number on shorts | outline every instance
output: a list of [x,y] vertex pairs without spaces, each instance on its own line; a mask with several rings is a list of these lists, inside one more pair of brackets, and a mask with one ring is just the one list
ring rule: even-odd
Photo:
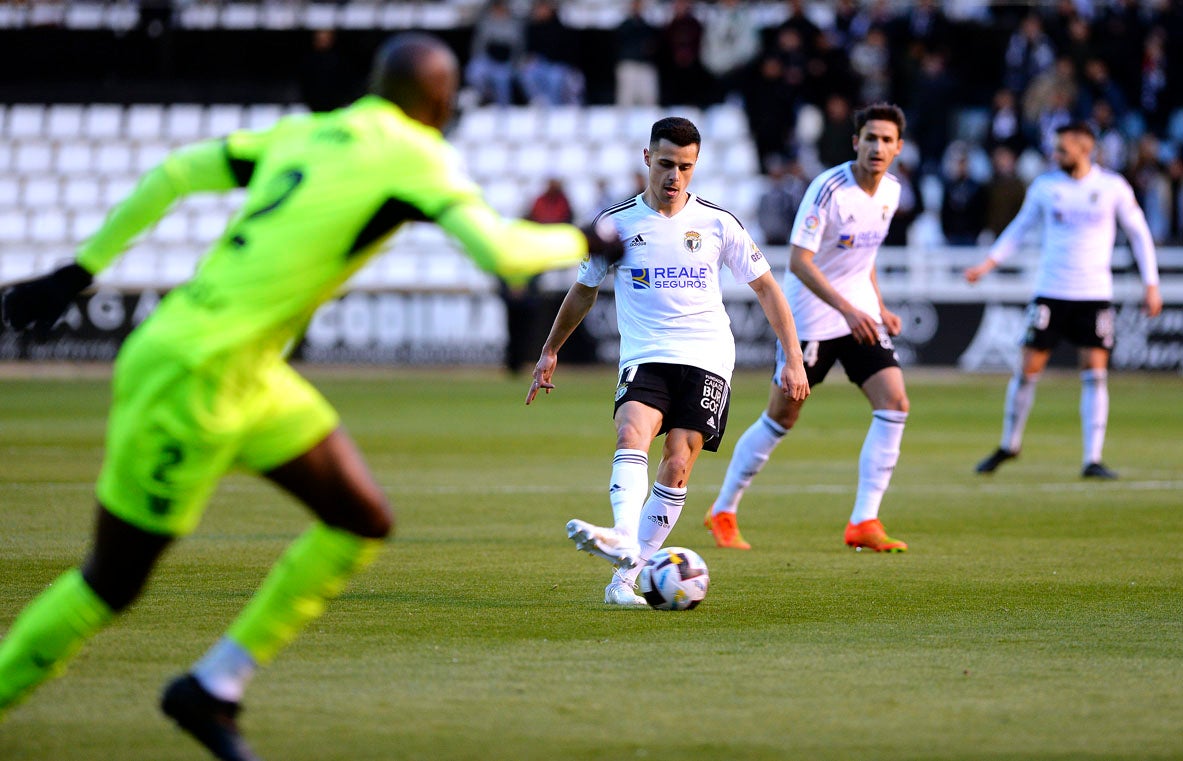
[[[183,452],[178,443],[171,442],[162,447],[160,460],[151,475],[153,481],[167,489],[171,487],[171,481],[169,471],[181,462],[183,458]],[[149,497],[149,508],[154,514],[162,515],[168,512],[173,502],[171,497],[154,494]]]

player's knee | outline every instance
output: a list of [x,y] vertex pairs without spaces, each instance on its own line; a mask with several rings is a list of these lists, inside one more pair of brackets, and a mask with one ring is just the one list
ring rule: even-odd
[[83,579],[95,594],[115,613],[120,613],[127,609],[139,596],[146,585],[146,577],[135,574],[115,574],[98,570],[93,564],[87,564],[82,570]]
[[365,538],[376,539],[382,539],[392,536],[395,532],[397,523],[394,509],[383,495],[376,495],[369,500],[369,504],[359,512],[355,527],[350,529],[356,534]]

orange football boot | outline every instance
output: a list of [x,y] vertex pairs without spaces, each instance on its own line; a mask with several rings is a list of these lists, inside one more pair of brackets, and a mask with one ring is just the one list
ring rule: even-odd
[[878,519],[871,519],[855,524],[848,524],[844,533],[844,540],[847,545],[857,548],[865,548],[880,552],[903,552],[907,550],[907,543],[887,536],[884,527]]
[[708,511],[704,520],[704,525],[713,534],[717,547],[724,548],[747,550],[751,548],[750,544],[744,540],[738,528],[736,514],[729,512],[713,513],[713,507]]

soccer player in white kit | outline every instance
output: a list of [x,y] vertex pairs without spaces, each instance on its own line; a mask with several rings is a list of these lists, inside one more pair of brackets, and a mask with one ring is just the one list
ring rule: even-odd
[[1144,216],[1127,181],[1121,175],[1091,163],[1096,138],[1088,123],[1076,122],[1058,128],[1053,158],[1058,167],[1033,180],[1020,211],[995,242],[985,260],[964,272],[967,282],[974,283],[1021,247],[1025,234],[1042,222],[1042,244],[1034,300],[1030,305],[1020,368],[1008,383],[1001,440],[998,449],[975,466],[978,473],[993,473],[1003,462],[1018,457],[1026,422],[1033,405],[1036,385],[1057,343],[1063,338],[1078,347],[1081,374],[1082,478],[1114,479],[1118,476],[1101,462],[1108,417],[1107,368],[1114,340],[1113,290],[1111,264],[1117,221],[1126,234],[1144,285],[1144,312],[1154,318],[1162,309],[1154,244]]
[[[624,258],[612,268],[586,258],[554,321],[535,369],[526,404],[533,402],[539,389],[552,390],[559,349],[592,308],[602,281],[613,268],[616,310],[621,339],[614,419],[617,435],[609,492],[615,525],[603,528],[575,518],[567,524],[568,535],[582,551],[605,558],[617,568],[605,591],[605,603],[626,606],[647,605],[633,589],[641,567],[662,546],[684,507],[689,476],[700,451],[717,451],[726,425],[735,348],[718,278],[725,265],[736,280],[752,287],[776,335],[794,350],[782,364],[777,392],[793,402],[802,402],[809,392],[792,314],[764,256],[738,220],[729,212],[687,191],[702,143],[698,129],[687,119],[671,116],[654,123],[644,157],[649,179],[642,194],[600,212],[596,225],[614,224],[625,246]],[[649,488],[647,455],[655,437],[666,434],[655,482]]]
[[[790,240],[790,263],[783,285],[798,327],[810,388],[821,383],[836,361],[840,361],[849,380],[860,388],[872,406],[872,420],[858,460],[858,483],[854,507],[843,535],[848,546],[886,552],[906,551],[906,543],[888,536],[877,515],[897,462],[909,406],[903,377],[891,338],[900,332],[901,320],[884,306],[877,282],[875,260],[900,199],[900,182],[887,171],[901,149],[905,120],[902,110],[891,104],[873,104],[855,113],[853,143],[856,159],[826,170],[811,182],[799,208]],[[771,392],[767,409],[738,440],[722,487],[705,520],[719,547],[749,549],[738,528],[736,509],[746,489],[798,418],[803,402]],[[777,373],[788,350],[798,348],[781,340],[778,345]]]

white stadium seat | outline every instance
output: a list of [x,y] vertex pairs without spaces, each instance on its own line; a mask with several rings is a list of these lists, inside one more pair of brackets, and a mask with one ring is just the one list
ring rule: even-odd
[[137,140],[150,139],[157,139],[163,136],[163,106],[156,104],[134,104],[127,109],[126,116],[125,134],[129,137]]
[[17,139],[39,137],[43,136],[44,114],[45,108],[38,104],[17,104],[10,107],[6,132],[9,139]]
[[204,136],[203,125],[205,110],[202,106],[195,104],[173,104],[167,108],[164,120],[164,134],[169,139],[188,142]]
[[22,142],[16,146],[13,165],[18,172],[25,174],[33,174],[47,172],[52,169],[53,153],[51,145],[43,140],[32,139]]
[[65,242],[68,238],[67,215],[59,209],[45,209],[31,214],[29,223],[28,236],[30,240],[41,243],[58,243]]
[[207,135],[211,137],[221,137],[239,129],[243,126],[243,107],[236,104],[217,104],[210,106],[207,110]]
[[22,195],[23,202],[26,207],[34,209],[40,208],[55,209],[59,206],[61,191],[59,179],[51,174],[27,178]]
[[112,104],[92,104],[86,108],[83,118],[82,132],[84,136],[95,139],[107,139],[119,136],[122,130],[123,110],[120,106]]
[[101,206],[100,183],[94,175],[71,176],[65,180],[62,198],[63,204],[70,209],[82,209],[95,208]]
[[57,172],[70,176],[89,173],[94,170],[94,150],[89,142],[76,140],[62,142],[58,147],[55,159],[55,168]]
[[98,148],[95,155],[95,169],[99,174],[108,175],[126,174],[131,171],[132,163],[132,153],[131,146],[124,142],[112,142],[101,144]]
[[75,211],[71,216],[69,232],[71,241],[80,242],[86,239],[96,231],[105,218],[104,211],[96,209]]
[[15,208],[19,205],[21,193],[20,183],[14,175],[8,175],[0,174],[0,210],[6,210]]
[[62,139],[72,139],[80,137],[83,131],[82,126],[84,109],[82,105],[66,104],[56,104],[49,107],[47,116],[45,133],[51,138]]

